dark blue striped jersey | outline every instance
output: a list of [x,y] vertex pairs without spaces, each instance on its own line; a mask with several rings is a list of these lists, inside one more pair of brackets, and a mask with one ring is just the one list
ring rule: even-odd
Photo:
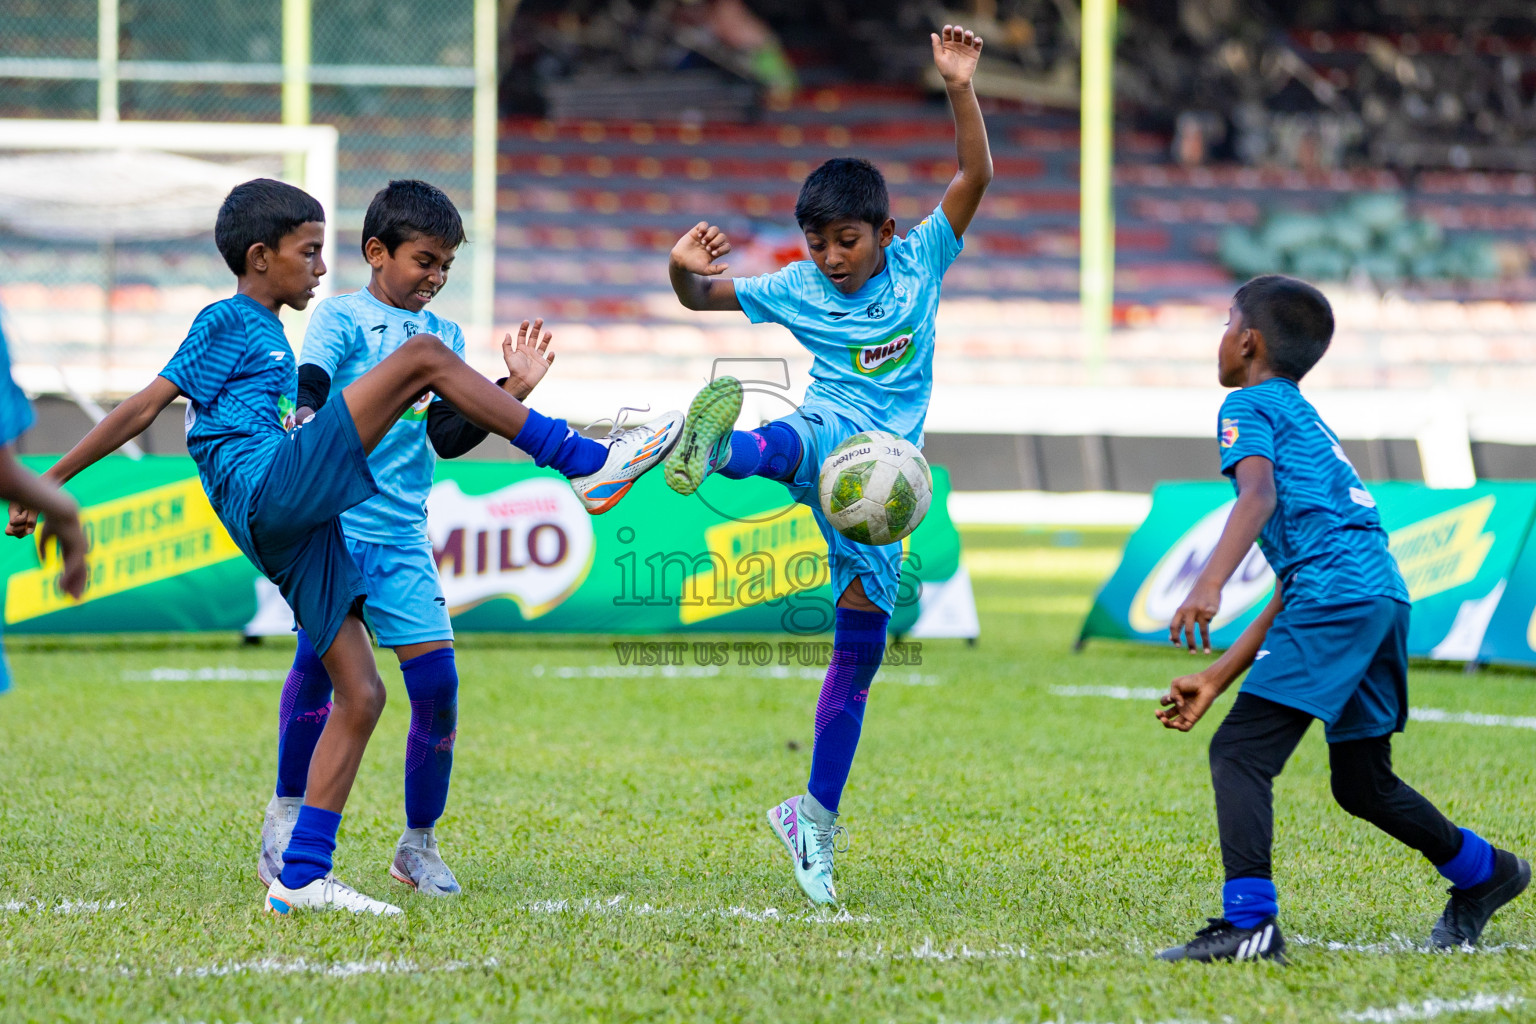
[[197,466],[207,497],[238,546],[255,561],[248,523],[255,498],[279,445],[294,424],[297,377],[296,362],[277,315],[241,293],[205,307],[197,316],[183,342],[159,375],[173,383],[189,400],[186,423],[188,449]]
[[1277,502],[1275,510],[1261,532],[1258,543],[1282,585],[1285,604],[1338,604],[1385,596],[1408,602],[1407,590],[1393,556],[1374,501],[1338,441],[1292,380],[1276,377],[1228,395],[1220,410],[1218,431],[1223,473],[1235,479],[1236,464],[1249,456],[1260,456],[1273,463]]

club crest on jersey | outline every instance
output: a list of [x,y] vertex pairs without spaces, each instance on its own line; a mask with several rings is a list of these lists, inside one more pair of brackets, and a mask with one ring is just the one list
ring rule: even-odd
[[1221,448],[1230,449],[1236,442],[1239,436],[1238,420],[1234,418],[1224,418],[1221,422],[1219,437]]
[[910,361],[914,353],[914,331],[910,328],[903,329],[874,344],[862,346],[850,346],[850,352],[854,369],[864,376],[880,376],[899,368]]

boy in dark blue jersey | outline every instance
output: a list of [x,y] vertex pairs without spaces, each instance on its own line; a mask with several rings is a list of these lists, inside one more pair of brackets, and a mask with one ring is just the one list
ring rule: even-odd
[[[338,825],[364,750],[386,697],[361,613],[366,587],[343,536],[340,514],[379,493],[367,460],[399,418],[430,391],[450,402],[466,420],[512,441],[541,465],[554,466],[578,487],[597,473],[618,485],[661,462],[681,433],[681,414],[601,443],[582,437],[559,420],[545,418],[475,371],[436,336],[415,334],[299,424],[295,420],[298,380],[294,357],[277,315],[282,306],[305,309],[323,273],[324,211],[310,195],[282,182],[260,178],[232,189],[219,211],[214,240],[237,280],[237,294],[203,309],[166,367],[148,387],[119,405],[46,473],[61,484],[145,430],[173,399],[188,396],[187,442],[211,505],[239,548],[282,592],[331,679],[335,697],[313,754],[305,794],[279,873],[265,896],[265,906],[279,914],[303,907],[398,915],[399,909],[356,892],[330,875]],[[13,505],[9,533],[25,536],[36,516]]]
[[1225,875],[1224,912],[1187,943],[1161,952],[1163,960],[1284,959],[1276,890],[1271,877],[1272,783],[1315,717],[1326,724],[1333,795],[1343,808],[1425,855],[1451,883],[1450,900],[1430,936],[1433,947],[1475,945],[1493,912],[1523,891],[1531,877],[1527,862],[1453,823],[1392,772],[1390,738],[1407,723],[1408,596],[1372,498],[1336,438],[1299,391],[1298,382],[1324,354],[1333,335],[1333,312],[1320,292],[1299,280],[1273,275],[1253,279],[1237,291],[1219,351],[1219,381],[1237,389],[1222,405],[1218,430],[1223,473],[1233,479],[1238,498],[1212,556],[1170,624],[1171,641],[1209,650],[1209,625],[1218,612],[1222,588],[1257,539],[1277,578],[1274,598],[1235,644],[1206,670],[1174,680],[1157,716],[1167,728],[1188,731],[1242,672],[1253,666],[1230,712],[1211,740],[1210,759]]

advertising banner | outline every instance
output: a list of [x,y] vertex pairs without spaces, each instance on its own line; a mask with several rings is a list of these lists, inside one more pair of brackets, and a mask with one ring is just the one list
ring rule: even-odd
[[1536,665],[1536,544],[1529,538],[1508,579],[1507,586],[1502,587],[1487,600],[1488,614],[1483,620],[1487,627],[1481,642],[1477,660],[1492,663]]
[[[428,530],[456,630],[639,633],[762,631],[812,635],[831,628],[836,595],[831,592],[824,543],[808,508],[788,503],[782,486],[762,478],[735,481],[713,478],[692,499],[676,496],[655,473],[643,478],[616,509],[600,517],[589,516],[560,475],[522,463],[441,462],[428,504]],[[242,630],[254,633],[287,631],[292,621],[280,598],[235,547],[208,504],[190,457],[111,457],[72,481],[90,544],[90,581],[83,601],[76,603],[58,590],[56,553],[40,564],[35,540],[0,542],[0,573],[6,578],[5,629],[17,633]],[[959,536],[947,513],[948,477],[942,467],[933,467],[935,495],[927,517],[905,544],[906,560],[892,632],[907,633],[920,616],[922,583],[941,584],[961,577]],[[31,468],[46,469],[48,458],[28,458]]]
[[[1455,660],[1479,660],[1485,633],[1527,540],[1536,506],[1536,483],[1490,483],[1460,490],[1432,490],[1412,483],[1381,483],[1371,488],[1414,605],[1408,651],[1416,656]],[[1099,593],[1082,629],[1081,639],[1109,637],[1167,644],[1168,624],[1210,556],[1235,502],[1229,483],[1169,483],[1156,488],[1150,513],[1128,542],[1119,567]],[[1274,576],[1256,545],[1224,589],[1221,611],[1213,625],[1212,644],[1227,647],[1255,617],[1273,593]]]

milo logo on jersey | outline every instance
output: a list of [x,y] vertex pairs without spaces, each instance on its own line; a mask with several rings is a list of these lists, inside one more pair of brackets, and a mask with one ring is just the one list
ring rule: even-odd
[[420,397],[402,414],[401,419],[406,421],[419,422],[426,419],[429,407],[435,396],[433,392],[429,390]]
[[863,376],[881,376],[891,372],[910,362],[915,352],[914,328],[905,327],[881,341],[863,346],[849,346],[853,368]]

